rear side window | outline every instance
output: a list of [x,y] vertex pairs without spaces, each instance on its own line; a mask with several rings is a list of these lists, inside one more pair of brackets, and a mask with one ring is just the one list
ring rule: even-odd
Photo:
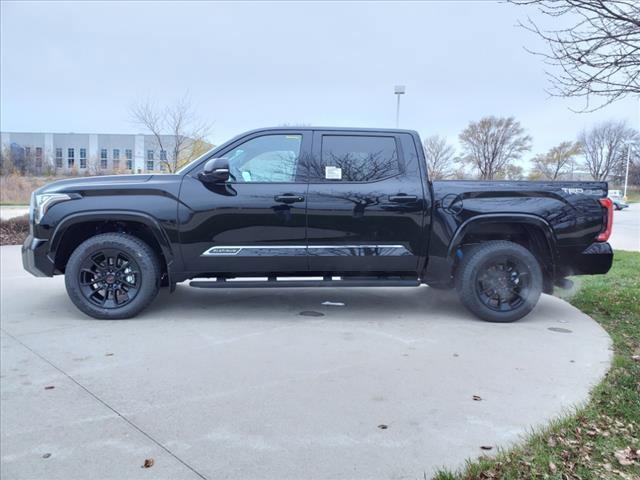
[[320,170],[316,175],[324,181],[349,182],[371,182],[398,175],[400,170],[395,137],[368,136],[324,135],[322,137]]

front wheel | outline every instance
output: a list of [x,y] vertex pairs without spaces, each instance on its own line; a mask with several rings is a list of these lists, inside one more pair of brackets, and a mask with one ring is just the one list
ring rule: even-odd
[[124,233],[106,233],[90,238],[78,246],[72,254],[65,269],[65,284],[69,297],[78,309],[90,316],[100,319],[121,319],[133,317],[146,307],[158,293],[161,270],[157,255],[146,243],[135,237]]
[[485,321],[506,323],[515,321],[525,316],[535,307],[542,292],[543,276],[539,263],[529,250],[518,244],[506,241],[490,241],[468,248],[465,252],[456,273],[456,289],[462,304],[473,313]]

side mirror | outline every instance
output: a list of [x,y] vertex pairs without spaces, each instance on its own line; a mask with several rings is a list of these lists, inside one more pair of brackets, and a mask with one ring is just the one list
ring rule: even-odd
[[226,158],[215,158],[206,162],[202,171],[198,174],[198,178],[205,183],[223,183],[228,181],[230,177],[229,163]]

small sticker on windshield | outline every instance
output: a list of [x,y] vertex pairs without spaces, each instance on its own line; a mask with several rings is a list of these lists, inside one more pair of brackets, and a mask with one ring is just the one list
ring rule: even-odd
[[325,179],[332,180],[341,180],[342,178],[342,170],[340,167],[330,166],[325,166]]

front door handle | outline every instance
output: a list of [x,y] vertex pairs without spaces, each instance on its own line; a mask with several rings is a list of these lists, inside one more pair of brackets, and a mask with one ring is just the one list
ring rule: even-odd
[[399,203],[406,203],[413,202],[417,201],[417,196],[413,195],[399,194],[397,195],[393,195],[388,197],[390,202]]
[[289,204],[304,201],[304,197],[302,196],[290,194],[284,194],[282,195],[276,195],[274,198],[275,201]]

